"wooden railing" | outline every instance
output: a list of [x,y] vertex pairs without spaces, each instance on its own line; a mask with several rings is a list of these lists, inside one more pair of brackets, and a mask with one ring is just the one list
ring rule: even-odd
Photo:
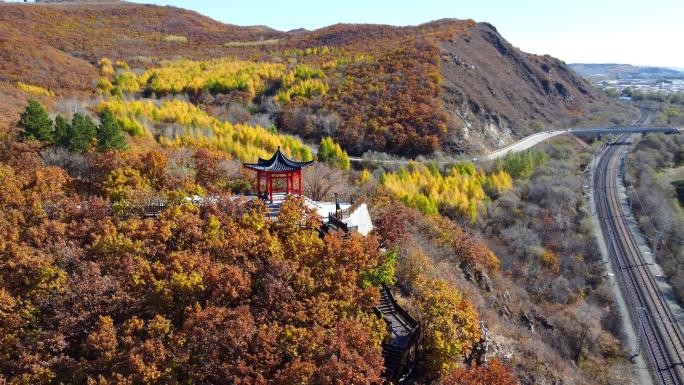
[[336,210],[332,215],[338,219],[343,220],[349,218],[365,201],[364,196],[355,196],[351,197],[350,196],[350,200],[351,206],[344,209]]
[[328,225],[331,225],[339,229],[341,229],[346,233],[350,232],[350,227],[335,215],[335,213],[329,213],[328,218]]

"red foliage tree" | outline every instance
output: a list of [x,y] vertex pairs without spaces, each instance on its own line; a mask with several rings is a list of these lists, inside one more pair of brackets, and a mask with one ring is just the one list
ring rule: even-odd
[[472,368],[456,368],[441,378],[440,385],[519,385],[518,381],[508,368],[499,361],[495,359],[485,365]]
[[115,181],[94,175],[87,183],[74,184],[63,168],[44,165],[33,144],[0,144],[0,279],[0,381],[15,383],[161,384],[170,383],[292,383],[295,379],[318,384],[356,383],[365,384],[379,383],[382,367],[379,339],[384,326],[371,310],[378,297],[377,289],[361,287],[362,272],[377,268],[383,261],[375,237],[321,238],[317,230],[321,220],[297,199],[284,202],[279,222],[266,219],[263,205],[246,203],[216,192],[200,206],[186,199],[195,195],[188,186],[209,190],[215,178],[220,178],[219,163],[211,156],[197,156],[203,167],[200,186],[187,177],[180,184],[169,172],[168,154],[160,151],[102,155],[86,155],[95,172],[111,175],[117,170],[127,170],[142,182],[124,186],[134,190],[140,185],[155,195],[169,197],[166,208],[158,217],[146,218],[134,210],[117,215],[107,197],[117,188]]

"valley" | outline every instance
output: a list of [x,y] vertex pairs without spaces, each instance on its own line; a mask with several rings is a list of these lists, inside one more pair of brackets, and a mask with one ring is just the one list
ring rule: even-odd
[[[318,28],[282,31],[263,25],[238,27],[184,8],[106,0],[21,3],[0,1],[0,384],[241,384],[590,385],[681,384],[678,314],[668,307],[682,297],[681,208],[675,207],[682,161],[682,105],[679,94],[630,92],[629,98],[598,88],[559,58],[525,52],[504,37],[493,23],[447,18],[408,25],[338,23]],[[646,265],[636,232],[643,233],[663,273],[655,276]],[[628,223],[614,193],[622,176],[635,220]],[[598,71],[592,64],[578,69]]]

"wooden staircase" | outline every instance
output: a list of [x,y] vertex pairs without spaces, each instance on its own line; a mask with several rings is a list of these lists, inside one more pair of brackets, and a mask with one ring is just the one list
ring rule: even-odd
[[385,369],[383,375],[387,382],[397,384],[402,383],[405,378],[411,373],[415,364],[417,347],[419,339],[420,329],[417,321],[406,312],[402,307],[397,304],[388,287],[384,285],[380,287],[381,295],[380,302],[375,308],[376,312],[384,319],[388,327],[389,332],[389,336],[386,341],[382,343],[382,353],[384,360]]

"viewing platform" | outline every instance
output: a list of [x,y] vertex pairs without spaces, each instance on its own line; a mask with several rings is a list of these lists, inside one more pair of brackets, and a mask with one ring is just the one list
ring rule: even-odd
[[[334,230],[340,230],[346,232],[357,232],[362,235],[367,235],[372,231],[373,226],[367,204],[363,197],[351,197],[346,201],[315,201],[302,194],[306,206],[316,211],[321,217],[324,226]],[[290,194],[279,192],[272,194],[272,200],[264,199],[268,209],[268,216],[275,219],[279,216],[281,205]],[[252,194],[246,196],[248,200],[259,199],[263,199],[263,195]]]
[[[279,147],[269,159],[258,158],[257,163],[244,163],[243,167],[256,172],[256,184],[257,194],[247,196],[253,199],[265,199],[269,212],[269,217],[277,218],[283,201],[290,195],[298,195],[304,197],[305,203],[308,207],[314,209],[321,217],[326,230],[350,232],[357,232],[363,235],[369,234],[373,227],[367,205],[362,198],[350,198],[348,202],[341,202],[336,196],[334,201],[315,201],[303,195],[302,182],[302,170],[313,165],[313,161],[298,161],[288,158]],[[262,194],[262,180],[265,180],[265,189]]]

